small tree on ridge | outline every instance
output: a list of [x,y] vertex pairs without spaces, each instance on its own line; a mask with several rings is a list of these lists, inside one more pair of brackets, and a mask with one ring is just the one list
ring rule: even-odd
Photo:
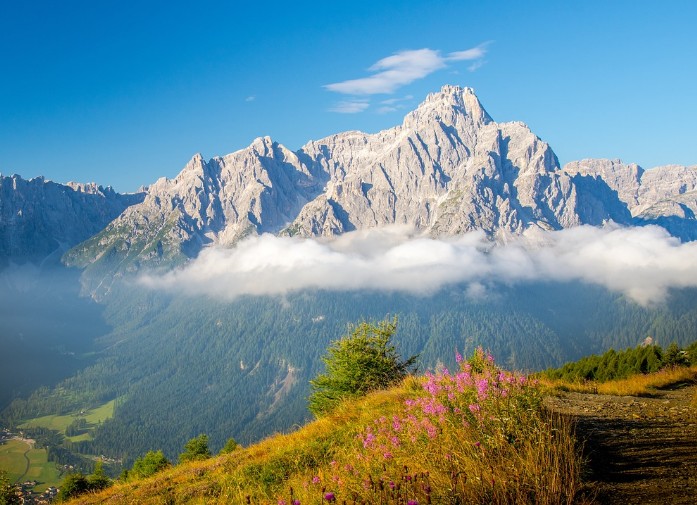
[[396,316],[392,321],[386,320],[376,323],[362,322],[355,326],[349,328],[350,334],[331,343],[323,360],[326,371],[310,381],[312,392],[309,398],[309,410],[318,417],[328,412],[345,399],[361,396],[371,391],[387,388],[399,382],[413,370],[417,356],[412,356],[403,362],[390,340],[398,328]]

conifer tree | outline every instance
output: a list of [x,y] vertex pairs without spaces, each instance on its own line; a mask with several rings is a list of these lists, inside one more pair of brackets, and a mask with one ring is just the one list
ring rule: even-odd
[[402,361],[391,340],[397,329],[397,318],[391,321],[387,320],[377,323],[362,322],[350,329],[350,334],[331,343],[326,355],[322,358],[326,371],[310,381],[312,392],[309,398],[309,410],[317,416],[324,415],[342,401],[352,397],[361,396],[372,391],[386,388],[402,380],[414,367],[417,355]]

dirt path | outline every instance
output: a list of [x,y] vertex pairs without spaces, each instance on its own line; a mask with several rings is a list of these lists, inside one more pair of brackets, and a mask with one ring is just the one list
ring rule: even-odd
[[29,471],[31,462],[29,458],[28,457],[28,453],[31,449],[31,447],[26,450],[23,455],[26,461],[26,465],[24,473],[15,481],[19,483],[23,482],[25,477]]
[[569,393],[547,399],[549,407],[558,412],[570,415],[577,421],[577,435],[584,443],[584,454],[588,460],[588,472],[584,477],[590,494],[595,495],[597,503],[614,505],[643,504],[697,504],[697,408],[690,402],[697,390],[696,385],[683,385],[659,392],[656,398],[645,398]]

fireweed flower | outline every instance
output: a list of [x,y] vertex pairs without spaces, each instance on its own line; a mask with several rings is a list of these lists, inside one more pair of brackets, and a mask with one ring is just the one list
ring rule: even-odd
[[328,492],[324,494],[324,499],[329,502],[334,502],[335,500],[335,494],[332,492]]
[[486,398],[487,396],[487,392],[489,385],[489,383],[487,379],[481,379],[476,381],[477,392],[479,397],[482,398]]

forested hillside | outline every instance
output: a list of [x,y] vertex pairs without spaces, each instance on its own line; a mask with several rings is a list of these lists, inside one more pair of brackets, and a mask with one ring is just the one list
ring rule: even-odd
[[574,362],[567,363],[561,367],[546,370],[539,375],[552,380],[559,380],[567,382],[582,381],[596,381],[600,382],[623,379],[636,374],[646,374],[656,372],[665,368],[682,366],[697,365],[697,341],[693,342],[685,348],[681,348],[677,343],[673,342],[665,348],[652,343],[648,337],[647,342],[636,347],[618,351],[610,349],[601,355],[592,355],[584,357]]
[[213,450],[219,449],[230,436],[246,444],[278,431],[285,431],[309,419],[307,408],[308,383],[321,367],[320,357],[330,341],[345,332],[347,323],[396,315],[399,321],[398,348],[403,355],[420,354],[420,370],[454,366],[454,362],[441,362],[457,348],[467,352],[482,345],[509,369],[538,370],[608,348],[634,346],[650,335],[663,345],[676,341],[682,346],[693,340],[697,319],[697,298],[692,291],[675,292],[666,306],[645,308],[601,288],[578,284],[547,284],[514,287],[490,286],[486,295],[474,298],[463,288],[451,288],[429,298],[399,294],[306,292],[281,298],[251,297],[229,302],[165,294],[121,286],[104,307],[104,321],[114,329],[96,342],[95,362],[59,385],[38,390],[28,399],[17,399],[2,415],[10,426],[46,414],[71,414],[116,400],[114,415],[90,429],[91,436],[65,444],[76,453],[107,455],[128,464],[150,450],[161,450],[172,459],[190,437],[207,432]]

